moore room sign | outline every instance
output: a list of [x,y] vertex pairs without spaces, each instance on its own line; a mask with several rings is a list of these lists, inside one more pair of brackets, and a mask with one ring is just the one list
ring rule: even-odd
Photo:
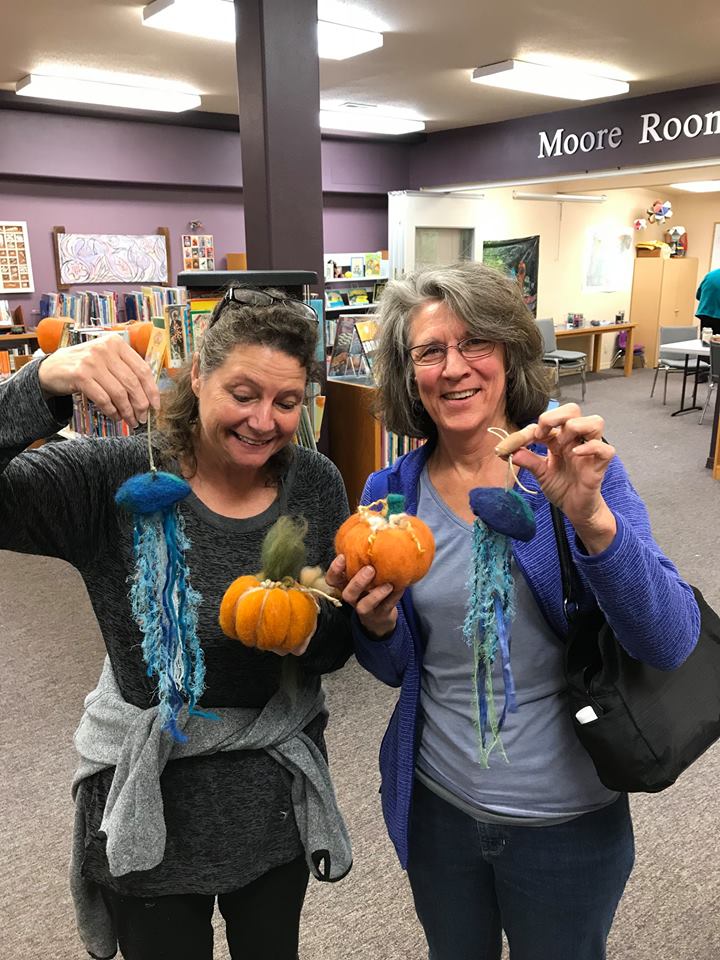
[[720,83],[636,98],[625,99],[489,124],[429,134],[424,142],[413,146],[410,160],[412,187],[418,187],[520,181],[556,175],[589,173],[631,167],[682,163],[720,158]]
[[[642,113],[637,124],[638,129],[632,131],[629,135],[637,137],[637,144],[672,142],[682,137],[690,139],[700,136],[717,136],[720,132],[720,108],[703,114],[691,113],[682,117],[676,116],[664,117],[656,112]],[[587,130],[577,133],[558,126],[551,134],[545,130],[539,130],[539,148],[538,159],[554,156],[572,155],[579,151],[583,153],[604,150],[616,150],[622,146],[626,135],[622,127],[617,125],[610,128],[605,127],[595,130]],[[720,145],[716,145],[715,149],[720,149]]]

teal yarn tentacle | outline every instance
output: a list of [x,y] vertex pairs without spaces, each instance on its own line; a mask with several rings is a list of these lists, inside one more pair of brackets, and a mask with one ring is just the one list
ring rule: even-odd
[[[467,586],[469,597],[467,612],[462,630],[465,641],[473,652],[473,692],[475,723],[478,735],[478,759],[481,766],[488,767],[490,754],[496,749],[507,760],[500,733],[507,709],[515,710],[514,692],[509,665],[509,655],[505,655],[507,640],[507,626],[514,612],[514,587],[511,571],[511,551],[509,538],[492,530],[478,518],[473,523],[472,546],[472,561]],[[493,685],[492,668],[499,648],[503,659],[506,698],[502,716],[498,718]]]

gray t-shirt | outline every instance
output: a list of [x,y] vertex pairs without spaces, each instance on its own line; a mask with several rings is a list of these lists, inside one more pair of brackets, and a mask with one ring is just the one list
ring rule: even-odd
[[[39,450],[21,452],[31,441],[54,433],[71,415],[69,397],[45,402],[38,384],[36,363],[31,363],[0,387],[0,549],[60,557],[76,566],[83,578],[124,700],[143,709],[155,703],[155,681],[148,677],[140,646],[141,634],[133,619],[128,594],[128,578],[134,569],[132,518],[116,507],[113,495],[128,476],[148,470],[146,438],[94,439],[48,444]],[[163,862],[153,869],[114,878],[109,873],[100,822],[114,772],[110,768],[83,781],[77,799],[85,818],[84,876],[129,895],[150,897],[174,893],[223,893],[238,889],[272,868],[298,857],[302,849],[292,810],[290,777],[284,769],[264,750],[242,750],[174,760],[166,765],[161,781],[167,837]],[[274,503],[263,513],[248,519],[229,519],[216,514],[192,494],[180,505],[191,546],[187,554],[192,586],[202,594],[198,632],[206,659],[206,690],[199,704],[208,707],[263,707],[278,689],[283,658],[248,648],[222,634],[218,624],[219,603],[226,588],[239,575],[259,571],[262,538],[281,512],[308,520],[307,564],[326,567],[334,556],[333,535],[348,513],[345,491],[337,468],[321,455],[294,445]],[[340,668],[352,652],[348,607],[338,609],[323,601],[317,630],[306,653],[299,659],[306,684],[319,685],[321,673]],[[323,751],[325,716],[320,715],[305,731]]]
[[[413,603],[427,644],[424,656],[421,694],[422,732],[417,764],[421,779],[429,785],[438,784],[458,805],[482,819],[484,811],[515,818],[529,818],[538,823],[555,822],[594,810],[611,802],[618,796],[601,785],[590,759],[575,736],[567,709],[563,663],[563,646],[544,619],[520,570],[513,564],[516,598],[516,614],[511,625],[511,661],[518,706],[517,713],[508,712],[501,735],[509,763],[496,751],[491,754],[488,769],[479,765],[472,693],[473,679],[472,651],[461,635],[468,595],[466,583],[470,569],[472,526],[455,515],[435,490],[425,469],[421,475],[417,513],[432,529],[436,543],[436,557],[427,576],[413,587]],[[492,670],[499,716],[505,695],[499,654]]]

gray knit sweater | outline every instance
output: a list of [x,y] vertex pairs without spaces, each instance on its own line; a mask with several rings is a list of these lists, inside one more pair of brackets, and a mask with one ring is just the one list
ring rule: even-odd
[[[132,520],[115,506],[114,493],[125,478],[148,469],[145,438],[95,439],[47,444],[38,450],[22,452],[34,440],[50,436],[68,422],[72,410],[69,397],[45,401],[38,383],[38,364],[32,362],[0,386],[0,548],[63,558],[80,570],[93,606],[122,697],[130,704],[146,709],[156,702],[140,649],[141,635],[131,615],[127,582],[132,570]],[[84,876],[128,895],[151,896],[173,893],[221,893],[237,889],[278,865],[291,861],[303,852],[292,810],[290,775],[264,750],[241,750],[169,761],[162,774],[161,786],[167,832],[164,859],[155,868],[114,877],[110,874],[100,825],[112,780],[112,769],[95,774],[82,782],[77,797],[85,823]],[[323,456],[294,446],[292,460],[283,477],[275,504],[257,517],[239,520],[218,516],[192,495],[180,505],[191,546],[187,555],[193,587],[202,595],[198,630],[206,660],[206,691],[200,703],[208,707],[263,707],[278,690],[282,658],[247,648],[221,634],[217,621],[221,596],[234,577],[259,570],[261,540],[281,512],[308,520],[307,552],[309,564],[327,566],[333,557],[333,534],[349,512],[339,471]],[[321,674],[340,668],[352,653],[348,610],[322,602],[318,628],[307,651],[299,660],[303,682],[317,689]],[[323,752],[326,716],[322,713],[304,730]]]

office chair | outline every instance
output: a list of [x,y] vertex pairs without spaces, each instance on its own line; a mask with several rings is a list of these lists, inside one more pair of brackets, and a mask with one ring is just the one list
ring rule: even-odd
[[582,401],[584,402],[586,391],[586,381],[585,376],[587,361],[587,355],[582,352],[557,349],[557,345],[553,319],[540,319],[536,321],[540,330],[544,344],[543,363],[554,368],[558,397],[561,396],[560,376],[571,374],[579,374],[581,378]]
[[[660,346],[658,362],[655,370],[650,397],[653,397],[658,374],[662,369],[665,373],[665,377],[663,397],[663,405],[666,404],[668,374],[673,373],[685,374],[685,360],[674,356],[667,355],[663,358],[662,345],[697,339],[697,328],[691,325],[676,327],[659,327],[660,341]],[[689,367],[688,373],[692,372]]]
[[711,400],[712,393],[720,380],[720,343],[710,342],[710,368],[708,380],[708,388],[706,400],[702,411],[699,418],[699,423],[702,424]]

